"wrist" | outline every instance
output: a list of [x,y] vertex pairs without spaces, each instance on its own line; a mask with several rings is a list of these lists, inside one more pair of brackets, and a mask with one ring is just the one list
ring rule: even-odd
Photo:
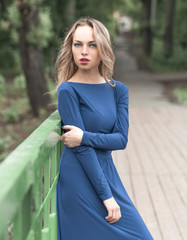
[[88,145],[88,134],[89,132],[85,130],[86,131],[83,131],[82,139],[80,145]]

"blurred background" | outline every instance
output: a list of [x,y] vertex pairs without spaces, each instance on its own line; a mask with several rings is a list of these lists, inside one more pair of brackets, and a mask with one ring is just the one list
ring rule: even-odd
[[[77,19],[82,16],[88,16],[93,17],[103,22],[108,28],[111,34],[113,46],[116,56],[115,72],[114,77],[117,80],[122,81],[131,87],[130,82],[131,78],[136,78],[140,85],[143,80],[157,77],[164,85],[165,92],[169,100],[183,104],[187,103],[186,74],[187,63],[186,59],[187,55],[187,30],[186,26],[187,18],[187,2],[180,0],[104,0],[60,0],[0,0],[0,7],[0,117],[0,162],[21,142],[49,115],[57,108],[57,99],[56,94],[44,94],[56,87],[54,66],[57,55],[64,36],[71,24]],[[132,104],[136,104],[133,99],[133,95],[137,93],[132,91]]]

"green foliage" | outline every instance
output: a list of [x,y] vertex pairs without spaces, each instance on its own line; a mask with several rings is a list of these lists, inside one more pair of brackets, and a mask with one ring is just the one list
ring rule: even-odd
[[122,14],[130,17],[137,21],[137,20],[140,21],[142,16],[141,11],[142,10],[141,7],[141,1],[139,0],[122,0],[120,6],[118,5],[119,6],[118,9],[121,13]]
[[13,28],[14,29],[11,29],[10,33],[10,37],[13,43],[17,44],[15,45],[19,44],[19,38],[17,30]]
[[187,49],[185,50],[179,45],[175,45],[174,47],[173,54],[172,56],[168,58],[164,56],[163,51],[163,43],[160,39],[156,38],[154,40],[153,46],[153,50],[152,55],[150,58],[146,57],[144,57],[144,59],[152,69],[159,72],[180,71],[186,71],[187,67],[187,63],[186,59],[187,53]]
[[9,148],[12,143],[12,139],[9,135],[5,137],[0,139],[0,154],[1,154]]
[[[7,75],[11,75],[11,72],[14,72],[19,69],[21,64],[20,63],[19,48],[18,50],[17,44],[13,38],[12,37],[11,31],[9,31],[3,27],[3,24],[0,24],[0,43],[1,47],[0,54],[0,72]],[[7,74],[6,73],[7,71]]]
[[[20,57],[19,40],[18,30],[22,24],[20,20],[20,14],[14,0],[12,3],[7,3],[7,10],[4,14],[4,18],[0,19],[0,43],[1,47],[0,54],[0,72],[6,75],[15,75],[20,74],[22,66]],[[34,1],[26,1],[26,3],[31,5],[31,7],[38,7],[39,13],[39,24],[36,28],[33,27],[31,32],[27,36],[27,40],[32,44],[43,48],[47,48],[49,44],[50,39],[52,39],[54,35],[52,28],[52,24],[51,17],[50,8],[45,6],[44,0],[40,1],[32,0]]]
[[5,75],[17,74],[20,70],[21,66],[20,62],[20,58],[18,44],[18,35],[16,29],[20,24],[19,23],[19,14],[16,7],[15,3],[10,4],[12,5],[7,5],[7,10],[6,15],[4,12],[5,18],[0,19],[0,44],[1,48],[0,53],[0,71]]
[[153,30],[154,36],[154,37],[159,39],[163,41],[163,38],[165,29],[166,7],[166,0],[160,0],[162,1],[157,1],[156,18],[156,23]]
[[142,44],[143,42],[143,41],[142,37],[138,31],[134,31],[135,35],[136,33],[134,40],[133,38],[133,43],[138,44]]
[[187,63],[186,59],[187,53],[187,30],[186,26],[187,16],[186,14],[187,10],[187,2],[180,0],[176,2],[176,6],[174,19],[173,46],[173,51],[172,56],[168,58],[164,56],[164,43],[163,45],[165,27],[166,15],[166,0],[160,0],[162,1],[157,1],[156,24],[154,28],[154,37],[152,57],[150,58],[145,58],[151,68],[152,67],[155,71],[163,72],[166,71],[166,72],[171,71],[186,71],[187,67]]
[[24,2],[31,6],[33,5],[37,5],[35,4],[40,5],[42,4],[46,1],[44,0],[24,0]]
[[9,123],[13,123],[18,121],[19,119],[19,115],[17,109],[16,109],[12,107],[12,108],[7,109],[3,111],[3,114],[6,122]]
[[174,94],[178,99],[181,104],[182,102],[182,104],[187,106],[187,87],[182,87],[184,88],[180,87],[176,87],[178,88],[175,88],[173,94],[174,92]]
[[0,74],[0,99],[2,97],[5,92],[6,89],[4,77]]
[[14,88],[18,90],[24,90],[26,86],[26,80],[24,75],[22,73],[20,76],[19,74],[16,78],[15,76],[14,83]]
[[10,4],[7,8],[7,16],[6,16],[8,21],[9,21],[12,27],[17,28],[21,27],[22,24],[21,21],[18,9],[15,3],[16,2],[12,2],[12,4]]
[[74,17],[70,15],[68,9],[69,4],[77,0],[72,0],[66,1],[68,0],[55,0],[53,1],[49,0],[45,0],[45,5],[49,7],[50,11],[50,17],[52,24],[52,30],[54,33],[53,38],[50,39],[50,43],[51,45],[56,47],[58,43],[59,39],[63,38],[65,34],[66,31],[72,23],[74,19],[71,19]]
[[0,162],[1,162],[10,154],[9,149],[11,145],[15,143],[15,142],[12,138],[11,136],[7,135],[6,137],[2,138],[0,138]]
[[0,138],[0,155],[4,150],[4,146],[5,148],[4,144],[5,145],[2,138],[1,140]]
[[27,34],[26,38],[29,43],[38,46],[43,47],[47,47],[48,45],[49,40],[53,37],[52,24],[50,17],[50,10],[46,7],[42,7],[39,13],[40,24],[37,26],[32,26],[31,31]]
[[2,112],[5,122],[10,123],[14,123],[18,121],[19,121],[21,115],[25,113],[27,111],[28,105],[28,99],[26,98],[22,98],[18,99],[15,103],[15,101],[13,101],[10,107],[2,111]]
[[182,48],[186,50],[187,48],[187,29],[186,25],[187,19],[187,2],[182,0],[178,0],[177,2],[176,0],[176,11],[174,25],[174,30],[175,42],[176,44],[180,44]]
[[106,26],[109,30],[112,36],[112,39],[114,39],[115,31],[115,21],[113,17],[113,11],[117,8],[119,8],[119,3],[120,5],[122,1],[120,0],[112,1],[114,0],[104,0],[102,1],[98,0],[92,1],[94,0],[86,0],[88,1],[82,0],[77,0],[76,3],[76,18],[81,18],[79,17],[87,16],[95,18],[105,24]]

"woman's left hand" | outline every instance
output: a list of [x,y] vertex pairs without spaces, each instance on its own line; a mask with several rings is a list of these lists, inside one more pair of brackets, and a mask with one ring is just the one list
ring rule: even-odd
[[80,144],[82,140],[83,134],[83,130],[75,126],[71,125],[66,125],[61,129],[67,130],[71,130],[63,134],[60,138],[64,143],[66,145],[69,147],[73,147],[80,146]]

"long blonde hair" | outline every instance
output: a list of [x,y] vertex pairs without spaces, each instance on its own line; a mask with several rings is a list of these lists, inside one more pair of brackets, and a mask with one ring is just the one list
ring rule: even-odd
[[55,68],[57,73],[57,86],[55,90],[56,91],[61,83],[66,81],[70,79],[78,69],[74,61],[72,51],[73,35],[78,26],[84,26],[86,25],[92,27],[94,32],[94,36],[101,60],[98,68],[101,75],[109,85],[113,87],[116,85],[115,80],[113,86],[108,80],[108,79],[112,79],[114,63],[115,61],[115,57],[111,46],[111,42],[110,35],[106,27],[99,21],[95,19],[88,17],[82,17],[75,22],[66,35],[63,43],[61,47],[55,64]]

